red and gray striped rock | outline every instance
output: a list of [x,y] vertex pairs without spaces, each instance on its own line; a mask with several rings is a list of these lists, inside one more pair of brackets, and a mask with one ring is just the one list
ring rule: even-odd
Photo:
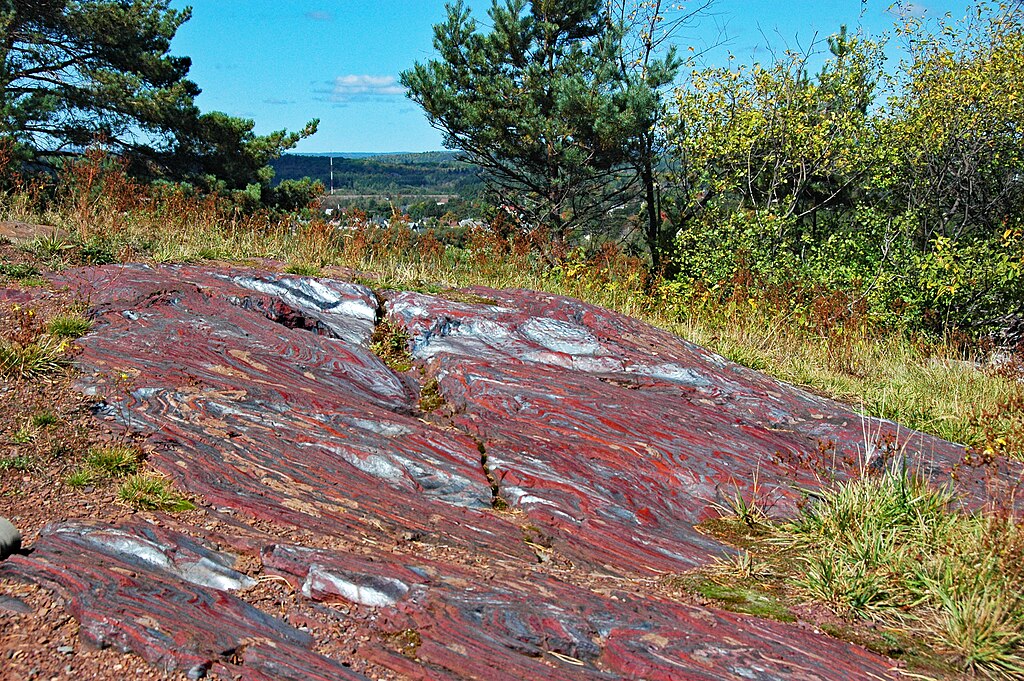
[[[254,584],[250,578],[232,569],[230,559],[182,535],[142,525],[128,528],[106,528],[78,523],[46,527],[30,558],[16,556],[3,564],[3,575],[32,581],[50,587],[68,599],[70,613],[80,621],[82,638],[93,645],[133,651],[161,670],[185,672],[189,678],[203,678],[214,665],[242,664],[249,679],[363,679],[338,663],[313,652],[313,637],[246,603],[230,592]],[[297,673],[284,673],[292,667]]]
[[[613,679],[620,678],[671,679],[801,679],[886,677],[890,665],[864,651],[781,623],[760,621],[755,626],[733,614],[610,589],[600,595],[538,572],[508,573],[482,582],[476,571],[415,559],[389,563],[291,546],[271,546],[263,555],[268,572],[289,576],[307,597],[320,601],[353,601],[381,607],[378,626],[385,634],[418,631],[414,661],[379,646],[366,649],[365,654],[383,667],[394,668],[413,678],[433,679],[492,678],[529,679]],[[827,658],[835,663],[828,670],[814,661]]]
[[[943,483],[963,456],[963,448],[882,420],[864,418],[832,402],[784,384],[630,318],[569,299],[531,292],[475,289],[469,291],[492,305],[467,305],[413,293],[398,294],[388,304],[388,313],[411,331],[414,356],[425,362],[456,411],[455,424],[481,441],[504,498],[558,538],[558,547],[574,559],[615,571],[666,572],[701,565],[716,549],[706,536],[693,530],[694,524],[713,516],[738,493],[783,513],[793,511],[800,496],[826,479],[844,479],[866,466],[905,465]],[[979,503],[984,493],[983,478],[964,476],[960,484],[967,503]]]
[[[732,494],[758,495],[784,513],[823,476],[845,478],[861,466],[886,466],[894,458],[944,482],[963,448],[873,419],[758,374],[635,320],[572,300],[524,291],[473,290],[453,299],[410,293],[389,293],[386,303],[366,287],[338,281],[228,268],[109,266],[68,272],[63,281],[94,307],[94,331],[79,341],[82,390],[104,396],[102,413],[148,440],[149,463],[199,499],[218,529],[177,524],[172,532],[137,521],[122,527],[54,525],[31,550],[0,565],[0,574],[47,585],[68,598],[87,638],[140,653],[156,665],[200,674],[209,669],[251,678],[358,678],[345,664],[361,662],[406,678],[889,679],[892,661],[792,625],[736,615],[652,596],[657,577],[704,565],[729,550],[694,529]],[[263,574],[286,579],[320,616],[302,632],[243,600],[252,578],[234,571],[232,552],[257,556]],[[384,315],[408,330],[416,368],[396,375],[369,350],[371,333]],[[314,651],[333,626],[357,632],[363,644],[333,659]],[[449,406],[432,415],[418,409],[419,385],[435,378]],[[959,475],[964,503],[977,504],[983,489]],[[492,510],[498,496],[513,512]]]

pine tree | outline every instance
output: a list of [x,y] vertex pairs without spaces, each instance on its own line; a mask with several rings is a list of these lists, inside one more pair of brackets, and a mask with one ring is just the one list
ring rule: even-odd
[[621,29],[608,19],[602,0],[495,0],[489,12],[492,31],[483,34],[462,1],[447,7],[447,21],[434,27],[434,45],[440,57],[401,74],[410,97],[424,108],[431,123],[444,133],[446,146],[461,150],[467,159],[482,168],[484,178],[501,202],[512,204],[533,223],[547,226],[556,245],[582,230],[591,229],[636,186],[636,173],[631,171],[630,153],[638,133],[650,124],[652,99],[636,96],[619,66],[617,51],[621,49]]
[[190,18],[190,10],[170,10],[168,0],[0,0],[0,136],[13,140],[20,159],[34,167],[51,167],[97,143],[130,162],[130,168],[136,175],[207,182],[212,176],[232,190],[264,182],[267,162],[316,129],[315,120],[299,133],[279,132],[262,138],[252,133],[253,123],[221,114],[201,115],[194,101],[201,89],[188,78],[190,58],[170,54],[171,42],[178,28]]

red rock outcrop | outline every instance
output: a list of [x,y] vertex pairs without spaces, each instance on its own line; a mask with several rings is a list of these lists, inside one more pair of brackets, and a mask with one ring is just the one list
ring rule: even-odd
[[[0,575],[42,584],[66,596],[88,639],[135,652],[162,668],[256,679],[353,679],[366,675],[430,679],[502,678],[791,679],[892,678],[892,661],[800,627],[668,600],[652,587],[659,577],[705,564],[730,550],[694,528],[732,494],[755,495],[784,513],[823,476],[844,478],[863,466],[907,465],[944,482],[963,448],[880,420],[862,418],[846,408],[763,376],[635,320],[572,300],[524,291],[469,290],[452,299],[413,293],[389,293],[384,300],[362,285],[249,270],[188,267],[109,266],[66,272],[63,280],[94,308],[95,330],[80,341],[81,389],[104,396],[102,414],[146,438],[150,464],[202,503],[207,521],[195,526],[167,517],[160,526],[140,520],[118,527],[65,523],[49,527],[29,553],[0,563]],[[253,576],[287,581],[318,615],[301,626],[245,602],[254,580],[234,567],[237,554],[257,563]],[[384,317],[408,331],[415,368],[404,375],[390,370],[369,348],[374,327]],[[430,414],[419,409],[420,387],[434,380],[446,405]],[[324,648],[321,639],[343,629],[360,644],[341,653]],[[981,500],[981,481],[960,478],[960,492],[967,505]]]

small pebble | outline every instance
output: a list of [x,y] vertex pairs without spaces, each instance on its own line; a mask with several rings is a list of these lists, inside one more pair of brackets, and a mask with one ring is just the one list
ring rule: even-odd
[[73,646],[69,646],[65,645],[66,646],[61,646],[57,647],[57,652],[62,654],[69,655],[74,654],[74,650]]
[[19,614],[28,614],[32,612],[32,608],[20,599],[10,596],[0,595],[0,611],[6,611]]
[[192,681],[205,678],[207,674],[207,669],[202,665],[197,665],[188,670],[187,674],[187,678]]

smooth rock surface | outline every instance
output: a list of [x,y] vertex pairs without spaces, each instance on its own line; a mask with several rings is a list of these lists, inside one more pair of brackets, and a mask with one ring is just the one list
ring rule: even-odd
[[[362,678],[345,665],[416,679],[810,679],[895,678],[892,661],[801,627],[670,600],[657,587],[659,578],[704,565],[731,550],[694,528],[734,494],[755,495],[781,513],[792,511],[801,490],[899,460],[943,484],[963,454],[962,447],[870,418],[742,367],[640,322],[572,300],[524,291],[471,290],[458,301],[414,293],[376,294],[363,286],[236,268],[109,266],[66,272],[63,281],[94,307],[94,330],[80,341],[81,388],[105,399],[101,413],[146,438],[150,463],[204,505],[202,526],[164,517],[162,528],[139,519],[116,528],[69,522],[48,527],[31,553],[0,564],[0,575],[43,584],[67,597],[87,639],[134,651],[160,667],[201,675],[209,671],[251,678]],[[263,612],[244,600],[257,578],[283,580],[317,617],[300,630],[285,620],[294,613]],[[395,374],[369,350],[370,334],[383,316],[408,330],[416,366],[407,374]],[[956,488],[968,507],[982,503],[981,479],[962,470]],[[447,405],[431,414],[419,410],[419,390],[434,379]],[[322,646],[342,630],[359,644],[341,653]],[[238,555],[247,555],[248,575],[236,568]]]
[[21,549],[22,537],[20,531],[6,518],[0,516],[0,561]]

